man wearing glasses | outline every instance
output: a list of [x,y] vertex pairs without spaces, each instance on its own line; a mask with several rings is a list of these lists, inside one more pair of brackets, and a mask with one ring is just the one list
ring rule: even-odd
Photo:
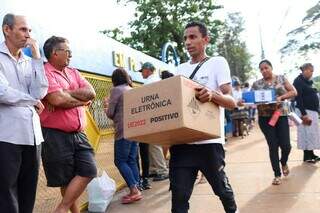
[[72,53],[69,47],[69,43],[65,38],[53,36],[45,42],[43,49],[45,55],[48,60],[44,67],[49,84],[48,92],[43,101],[46,108],[40,117],[43,134],[45,139],[42,150],[42,159],[48,187],[60,187],[63,198],[61,202],[56,209],[54,213],[67,213],[69,209],[73,213],[80,212],[76,202],[78,198],[85,189],[88,183],[96,176],[97,172],[93,149],[92,149],[84,132],[85,122],[85,111],[84,106],[89,105],[96,95],[94,90],[90,83],[84,79],[76,69],[68,67]]

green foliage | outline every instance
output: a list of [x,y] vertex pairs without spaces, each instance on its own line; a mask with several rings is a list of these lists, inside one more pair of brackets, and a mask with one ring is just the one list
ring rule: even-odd
[[287,43],[280,51],[283,57],[291,55],[301,55],[306,58],[309,52],[316,52],[320,47],[320,34],[317,28],[320,21],[320,2],[319,2],[307,11],[305,16],[302,21],[302,25],[288,33],[287,35],[289,39]]
[[[116,2],[125,4],[132,3],[136,3],[136,11],[134,15],[135,19],[129,23],[130,31],[130,36],[125,37],[122,29],[117,28],[112,30],[105,30],[101,32],[119,41],[132,47],[156,58],[160,58],[160,50],[163,44],[170,41],[175,43],[181,62],[187,61],[187,56],[184,50],[183,37],[184,26],[191,21],[200,21],[207,25],[211,38],[211,44],[215,43],[217,39],[219,30],[222,24],[222,22],[213,18],[214,11],[222,7],[215,5],[213,0],[192,1],[188,0],[118,0]],[[210,45],[208,49],[209,54],[213,53],[213,45]]]
[[315,77],[312,79],[314,83],[313,86],[313,87],[317,88],[318,91],[320,91],[320,76],[316,76],[318,77]]
[[249,77],[251,77],[253,73],[251,62],[251,55],[248,51],[245,42],[241,40],[240,36],[244,29],[244,21],[240,14],[241,13],[230,13],[228,17],[221,32],[221,37],[218,42],[217,49],[218,53],[226,58],[229,64],[232,76],[236,76],[243,82],[247,81]]

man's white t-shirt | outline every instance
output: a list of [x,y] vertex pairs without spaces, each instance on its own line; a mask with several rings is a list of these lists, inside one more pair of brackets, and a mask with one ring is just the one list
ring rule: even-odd
[[[220,91],[219,87],[224,84],[231,83],[230,71],[229,66],[225,58],[219,56],[217,57],[212,57],[208,60],[202,64],[202,65],[195,75],[193,80],[207,87],[212,90]],[[224,130],[224,108],[220,107],[220,130],[221,138],[194,142],[190,144],[201,144],[218,143],[223,144],[225,143]],[[182,75],[189,78],[193,71],[197,67],[198,63],[192,65],[190,61],[177,66],[177,75]],[[214,123],[211,125],[215,125]]]
[[241,89],[239,90],[233,89],[232,91],[232,95],[235,100],[238,101],[242,100],[242,90]]
[[153,73],[152,75],[148,76],[149,77],[145,79],[144,84],[145,85],[156,82],[161,80],[161,79],[157,74]]

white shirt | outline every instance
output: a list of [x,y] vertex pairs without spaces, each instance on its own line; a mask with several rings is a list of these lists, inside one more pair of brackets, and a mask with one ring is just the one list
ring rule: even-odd
[[47,94],[48,83],[45,74],[42,60],[29,58],[22,53],[19,59],[17,60],[12,56],[4,42],[0,44],[0,142],[4,142],[19,145],[39,145],[43,140],[39,117],[35,110],[34,105]]
[[236,101],[238,101],[242,100],[242,90],[241,89],[239,90],[233,89],[232,91],[232,95]]
[[[230,71],[229,66],[225,58],[218,56],[220,57],[212,57],[202,65],[195,75],[193,80],[207,87],[212,90],[220,91],[219,87],[224,84],[231,83]],[[225,143],[224,130],[224,108],[220,107],[220,132],[221,138],[202,141],[198,141],[191,144],[201,144],[218,143],[223,144]],[[198,64],[191,64],[191,61],[178,65],[177,72],[178,75],[182,75],[189,78],[192,73]],[[214,125],[216,124],[211,124]]]
[[161,80],[160,77],[155,74],[150,75],[147,79],[146,77],[144,84],[146,84],[144,85],[156,82]]

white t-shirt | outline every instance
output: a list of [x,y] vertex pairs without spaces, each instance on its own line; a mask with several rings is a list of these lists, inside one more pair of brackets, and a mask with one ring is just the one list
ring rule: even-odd
[[161,80],[162,79],[158,76],[156,75],[158,74],[153,74],[151,75],[147,78],[145,79],[144,84],[145,85],[156,82]]
[[233,89],[232,91],[232,95],[236,101],[238,101],[242,100],[242,90],[241,89],[239,90]]
[[[224,84],[231,83],[230,71],[229,66],[225,58],[220,56],[218,57],[212,57],[203,64],[194,76],[193,80],[207,87],[212,90],[220,90],[219,87]],[[225,143],[224,130],[224,108],[220,107],[220,130],[221,138],[194,142],[190,144],[201,144],[218,143],[223,144]],[[191,64],[191,60],[178,66],[177,71],[177,75],[182,75],[188,78],[192,73],[198,64]]]

